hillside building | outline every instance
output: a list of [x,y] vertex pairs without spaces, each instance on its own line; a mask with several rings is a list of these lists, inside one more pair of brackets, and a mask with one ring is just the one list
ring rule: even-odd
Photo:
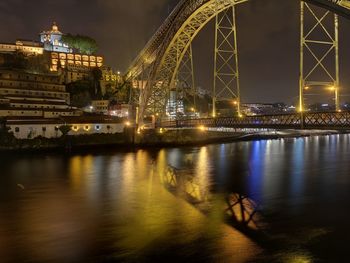
[[36,117],[48,118],[64,116],[79,116],[80,112],[76,109],[70,107],[70,94],[66,92],[66,89],[64,85],[60,84],[60,77],[56,75],[45,75],[29,73],[23,71],[7,70],[0,70],[0,116]]

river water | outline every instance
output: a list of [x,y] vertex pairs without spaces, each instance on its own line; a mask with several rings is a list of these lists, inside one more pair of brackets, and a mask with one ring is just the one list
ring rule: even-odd
[[[1,155],[0,192],[0,262],[289,262],[348,262],[348,248],[350,241],[350,135],[333,135],[306,138],[243,142],[193,147],[127,151],[118,149],[105,151],[100,150],[73,154],[39,154]],[[246,214],[243,221],[242,210]]]

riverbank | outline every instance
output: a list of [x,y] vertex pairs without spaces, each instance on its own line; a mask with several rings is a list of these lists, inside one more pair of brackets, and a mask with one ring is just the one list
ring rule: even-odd
[[101,134],[70,136],[65,136],[50,139],[42,137],[38,137],[33,139],[16,139],[12,134],[2,135],[1,138],[0,151],[4,152],[15,151],[13,152],[28,151],[71,151],[83,149],[89,150],[98,148],[109,149],[139,147],[145,148],[150,147],[167,147],[190,146],[197,146],[209,144],[234,142],[239,141],[264,140],[289,138],[293,138],[328,135],[344,133],[339,131],[309,130],[290,130],[255,132],[248,133],[243,131],[233,132],[227,132],[193,129],[163,130],[162,132],[154,130],[145,130],[140,134],[133,134],[133,129],[126,129],[124,133],[112,134]]
[[328,130],[284,130],[252,132],[247,133],[242,131],[228,132],[194,129],[181,129],[177,130],[169,130],[163,133],[157,133],[153,131],[146,131],[143,136],[136,137],[135,145],[146,147],[155,146],[161,146],[165,147],[170,146],[192,146],[219,143],[223,143],[239,141],[264,140],[305,137],[316,136],[322,136],[339,134],[347,132],[342,131]]

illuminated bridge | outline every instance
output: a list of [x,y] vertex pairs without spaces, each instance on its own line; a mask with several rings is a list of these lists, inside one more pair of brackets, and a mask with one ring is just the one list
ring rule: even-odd
[[[237,30],[236,17],[238,6],[248,1],[244,0],[181,0],[130,66],[125,78],[133,83],[131,98],[136,110],[135,117],[138,124],[142,123],[145,116],[152,116],[158,119],[162,119],[168,114],[170,98],[175,102],[172,109],[175,114],[173,121],[161,122],[165,126],[171,126],[192,127],[198,125],[203,125],[215,127],[257,127],[280,128],[343,128],[350,127],[350,114],[340,110],[339,67],[339,22],[338,15],[350,19],[350,0],[310,0],[300,1],[300,67],[298,113],[292,114],[247,117],[242,114],[242,105],[240,84],[238,43],[239,39],[239,30]],[[213,83],[211,93],[212,101],[210,110],[212,118],[192,120],[181,120],[178,116],[179,101],[187,100],[194,112],[198,105],[196,105],[197,91],[194,77],[192,43],[201,30],[212,20],[215,20],[215,37]],[[305,101],[309,88],[327,87],[331,92],[335,107],[335,111],[326,113],[306,113]],[[236,113],[231,118],[217,118],[217,103],[224,100],[234,101]],[[321,70],[323,75],[315,77],[315,70]],[[322,36],[314,37],[316,30],[321,30]],[[317,50],[321,48],[325,50],[321,55]],[[326,60],[332,60],[331,66],[327,64]],[[325,23],[327,19],[331,21],[331,25]],[[262,0],[249,0],[250,1],[264,1]],[[282,6],[284,1],[280,1]]]

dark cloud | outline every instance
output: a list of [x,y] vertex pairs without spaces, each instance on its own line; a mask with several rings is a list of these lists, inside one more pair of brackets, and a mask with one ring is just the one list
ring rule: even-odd
[[[46,0],[0,0],[0,42],[12,42],[17,38],[36,39],[39,32],[50,27],[52,21],[56,21],[64,32],[85,34],[94,37],[100,44],[100,53],[106,56],[107,63],[117,69],[124,70],[137,54],[160,25],[172,8],[179,1],[173,0],[64,0],[57,1]],[[249,1],[237,7],[239,29],[239,40],[242,89],[243,98],[248,101],[290,101],[297,95],[299,55],[298,51],[299,43],[299,0],[265,0],[263,1]],[[212,75],[213,26],[212,22],[199,36],[194,45],[197,65],[196,72],[198,82],[202,87],[210,88],[213,80],[206,76]],[[350,83],[350,66],[347,59],[350,55],[346,49],[349,45],[350,40],[346,34],[350,29],[349,21],[341,20],[341,37],[342,79],[344,88]]]

